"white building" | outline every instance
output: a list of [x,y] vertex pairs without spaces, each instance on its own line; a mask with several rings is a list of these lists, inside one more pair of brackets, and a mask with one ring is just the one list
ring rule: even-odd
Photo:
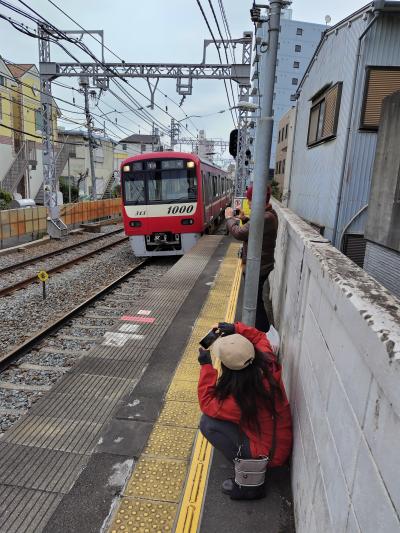
[[293,159],[289,190],[289,207],[306,220],[320,226],[324,234],[337,247],[359,264],[363,264],[365,247],[364,232],[382,101],[384,97],[400,89],[400,17],[393,15],[400,12],[400,2],[388,2],[376,1],[354,13],[327,31],[316,52],[299,87]]

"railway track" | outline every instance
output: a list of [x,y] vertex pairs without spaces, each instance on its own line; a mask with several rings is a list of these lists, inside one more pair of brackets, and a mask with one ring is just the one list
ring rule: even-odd
[[143,297],[144,291],[157,285],[157,280],[172,264],[172,260],[168,258],[155,261],[150,258],[141,261],[111,283],[101,289],[85,301],[47,325],[24,342],[4,354],[0,359],[0,432],[8,428],[43,394],[49,391],[56,381],[73,367],[75,362],[103,338],[105,333],[128,311],[134,300]]
[[[26,267],[35,265],[44,259],[48,259],[66,253],[70,252],[85,245],[93,245],[93,241],[100,240],[110,236],[110,233],[75,245],[68,246],[60,250],[50,252],[34,258],[12,265],[0,269],[0,276],[11,272],[13,276],[18,275],[18,270]],[[128,237],[124,236],[88,252],[63,262],[53,267],[45,269],[48,274],[58,273],[69,268],[74,265],[86,260],[95,255],[114,247],[128,240]],[[24,288],[33,283],[37,282],[37,272],[35,274],[24,278],[16,282],[4,287],[0,287],[0,296],[6,296],[17,290]],[[118,233],[124,230],[115,230],[111,235]]]

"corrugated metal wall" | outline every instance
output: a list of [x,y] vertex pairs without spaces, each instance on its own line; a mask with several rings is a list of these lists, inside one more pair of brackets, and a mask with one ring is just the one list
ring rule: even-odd
[[400,254],[394,251],[371,242],[367,242],[364,264],[364,268],[367,272],[400,299]]
[[[339,188],[341,162],[344,154],[347,120],[350,110],[351,90],[355,64],[358,38],[367,23],[360,17],[352,22],[351,27],[345,26],[338,29],[337,33],[330,34],[323,45],[307,78],[304,82],[298,103],[298,115],[293,160],[291,183],[291,193],[289,207],[302,217],[313,222],[325,226],[325,235],[328,239],[332,238]],[[307,149],[307,137],[310,106],[310,98],[325,85],[329,82],[333,84],[339,81],[343,82],[343,87],[336,139]]]
[[377,21],[365,38],[361,55],[358,80],[356,88],[355,105],[351,129],[350,141],[338,224],[338,239],[335,245],[340,246],[339,239],[345,228],[347,232],[363,234],[366,220],[366,210],[347,227],[348,223],[369,200],[370,188],[377,141],[377,134],[373,132],[360,131],[359,129],[367,66],[400,66],[400,18],[392,15],[385,15]]

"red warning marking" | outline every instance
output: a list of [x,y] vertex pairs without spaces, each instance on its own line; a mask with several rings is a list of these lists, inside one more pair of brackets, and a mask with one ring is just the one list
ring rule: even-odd
[[151,317],[135,316],[123,316],[122,315],[121,320],[126,321],[136,322],[143,323],[153,323],[155,320],[156,319]]

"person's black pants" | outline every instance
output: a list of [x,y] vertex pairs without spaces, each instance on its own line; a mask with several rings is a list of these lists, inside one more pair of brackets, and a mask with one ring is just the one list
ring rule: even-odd
[[240,432],[238,425],[231,422],[216,419],[203,414],[200,421],[200,431],[209,442],[224,455],[227,460],[233,462],[234,458],[238,455],[239,446],[242,445],[240,454],[242,458],[251,458],[251,454],[249,441],[246,435],[242,432]]
[[259,281],[257,297],[257,303],[255,324],[255,328],[261,331],[267,332],[269,330],[270,326],[269,320],[267,315],[266,308],[264,303],[263,296],[264,285],[268,278],[268,275],[260,276]]

